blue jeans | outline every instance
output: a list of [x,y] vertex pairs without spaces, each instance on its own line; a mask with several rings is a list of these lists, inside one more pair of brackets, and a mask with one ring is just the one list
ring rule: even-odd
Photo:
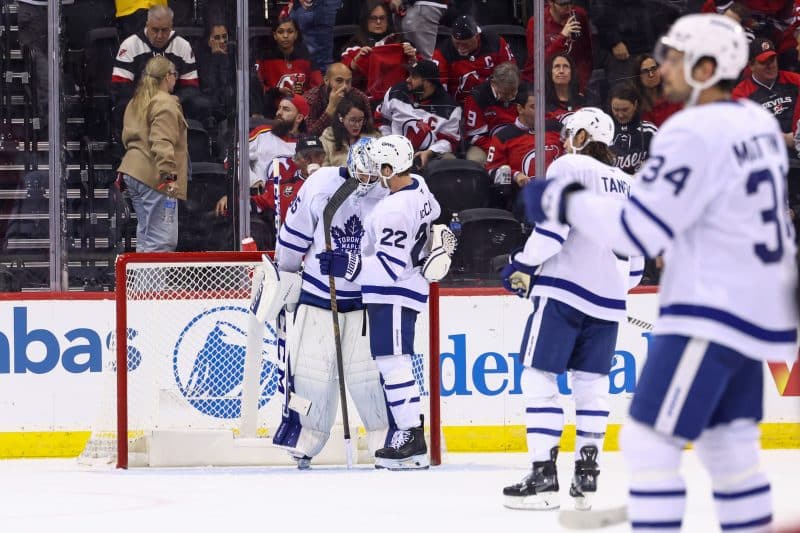
[[[176,250],[178,238],[178,211],[177,200],[169,198],[130,176],[125,174],[123,179],[127,187],[127,194],[131,200],[137,217],[137,252],[169,252]],[[170,217],[165,217],[165,207],[166,203],[172,203],[174,211]]]
[[333,29],[335,22],[337,10],[341,7],[341,0],[316,0],[311,9],[307,10],[298,4],[291,12],[291,17],[298,25],[303,36],[303,40],[318,68],[324,74],[328,67],[333,61]]

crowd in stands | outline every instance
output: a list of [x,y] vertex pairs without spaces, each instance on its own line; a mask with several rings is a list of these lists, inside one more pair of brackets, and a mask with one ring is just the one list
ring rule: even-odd
[[[424,173],[431,160],[463,157],[484,167],[495,185],[509,190],[499,207],[515,212],[514,193],[535,176],[533,66],[534,19],[517,20],[517,32],[496,31],[480,23],[482,2],[391,0],[366,0],[352,4],[361,8],[352,35],[343,40],[335,25],[343,0],[292,0],[278,3],[264,40],[251,40],[250,110],[252,131],[249,150],[254,198],[261,197],[268,167],[276,157],[293,157],[297,140],[309,138],[323,165],[344,165],[349,146],[363,136],[399,133],[411,140],[416,151],[416,170]],[[659,36],[681,15],[691,11],[720,12],[740,22],[751,40],[750,63],[733,95],[757,100],[780,120],[790,157],[797,159],[800,82],[800,0],[546,0],[544,20],[545,44],[546,165],[562,154],[558,134],[564,121],[577,109],[590,105],[604,108],[614,117],[616,134],[612,148],[617,166],[633,174],[647,157],[651,139],[660,125],[681,107],[663,99],[658,64],[651,53]],[[119,131],[122,114],[148,58],[163,54],[177,67],[178,79],[175,90],[187,118],[199,121],[223,145],[232,145],[237,103],[232,8],[223,1],[189,2],[158,0],[117,0],[116,22],[121,41],[110,81],[115,123]],[[205,32],[203,39],[183,37],[174,20],[187,6],[202,7]],[[20,35],[33,42],[34,20],[42,16],[41,1],[17,0],[24,7],[20,20]],[[280,172],[300,187],[308,161],[301,155]],[[269,203],[254,201],[254,216],[270,215]],[[221,198],[215,211],[222,217],[227,213],[227,198]],[[253,2],[252,11],[263,13],[263,2]]]

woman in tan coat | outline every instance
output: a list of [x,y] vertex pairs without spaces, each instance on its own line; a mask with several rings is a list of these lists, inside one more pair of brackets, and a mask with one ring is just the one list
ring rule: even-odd
[[171,94],[176,83],[177,73],[174,64],[162,56],[156,56],[148,61],[135,92],[125,111],[122,138],[126,151],[118,171],[122,176],[138,219],[136,252],[175,251],[178,239],[178,212],[177,199],[186,200],[188,175],[187,125],[177,97]]
[[343,167],[347,165],[349,147],[362,137],[376,137],[377,133],[374,128],[370,112],[361,100],[344,97],[339,104],[329,126],[323,132],[320,139],[325,150],[325,157],[324,166],[338,166]]

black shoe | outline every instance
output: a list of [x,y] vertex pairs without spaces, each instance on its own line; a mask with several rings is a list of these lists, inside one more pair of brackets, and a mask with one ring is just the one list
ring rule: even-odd
[[574,476],[570,488],[570,495],[575,499],[575,505],[576,509],[587,510],[591,508],[591,504],[589,500],[589,494],[597,492],[597,478],[600,472],[597,462],[598,448],[593,445],[588,445],[581,448],[580,453],[581,459],[576,460]]
[[375,452],[375,467],[379,469],[384,468],[391,470],[420,469],[425,469],[429,467],[429,460],[427,456],[427,447],[424,435],[424,428],[421,421],[420,426],[406,430],[394,430],[389,446],[380,449]]
[[550,460],[533,463],[531,472],[520,482],[503,489],[504,501],[505,506],[513,509],[536,510],[543,510],[556,509],[560,506],[559,497],[559,487],[557,475],[556,460],[559,449],[556,445],[550,451]]

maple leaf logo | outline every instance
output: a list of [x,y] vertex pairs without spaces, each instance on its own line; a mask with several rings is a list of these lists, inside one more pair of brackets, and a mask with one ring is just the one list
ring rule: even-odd
[[362,224],[358,216],[354,214],[344,223],[344,230],[338,226],[332,226],[331,231],[331,235],[333,239],[335,249],[350,252],[360,253],[360,242],[365,232]]

